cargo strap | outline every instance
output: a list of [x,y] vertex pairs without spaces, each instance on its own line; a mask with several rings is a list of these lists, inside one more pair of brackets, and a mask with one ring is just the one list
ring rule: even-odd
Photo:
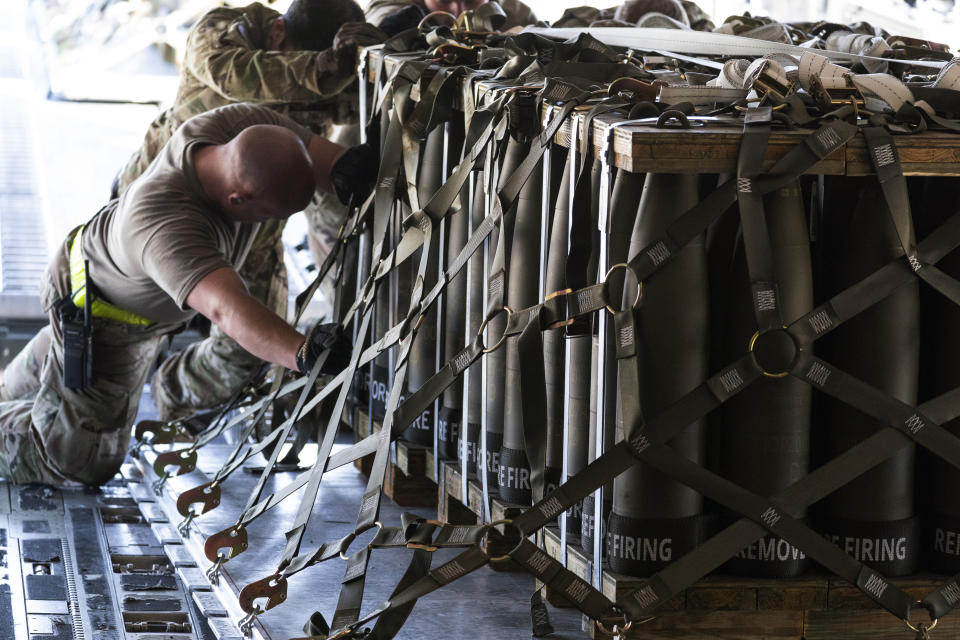
[[[407,357],[419,322],[413,323],[417,317],[422,318],[427,308],[438,296],[444,287],[463,266],[492,227],[491,224],[477,229],[460,255],[425,299],[421,286],[414,287],[407,319],[411,326],[409,334],[401,339],[393,390],[390,397],[385,421],[381,431],[367,438],[376,442],[376,454],[368,485],[352,538],[375,526],[381,493],[381,487],[389,455],[389,444],[401,430],[394,427],[395,414],[400,402],[399,394],[406,371]],[[276,588],[278,583],[311,565],[337,556],[332,551],[342,547],[345,539],[325,544],[312,554],[299,554],[299,541],[302,536],[315,499],[315,480],[304,495],[294,528],[288,534],[288,544],[277,573],[271,577],[249,585],[248,595],[258,593],[267,587]],[[344,625],[350,622],[344,617],[348,611],[359,610],[351,604],[362,595],[362,582],[367,561],[365,557],[358,556],[349,562],[347,570],[352,577],[344,582],[351,586],[340,593],[350,595],[346,600],[341,600],[335,620]],[[499,197],[509,210],[519,194],[520,187],[533,171],[550,137],[544,136],[541,144],[534,146],[539,152],[532,153],[500,191]],[[458,167],[452,178],[445,183],[446,193],[438,192],[424,210],[448,210],[453,200],[446,194],[458,194],[469,173]],[[473,151],[465,157],[462,168],[476,163],[481,157],[480,151],[486,143],[486,136],[481,136],[475,143]],[[433,225],[432,219],[424,214],[417,226],[425,237],[423,241],[426,248]],[[557,129],[577,101],[572,101],[548,129],[552,133]],[[421,282],[429,258],[428,251],[423,251],[416,283]],[[347,387],[343,387],[332,419],[339,419]],[[503,204],[494,207],[493,220],[503,217]],[[330,453],[322,447],[318,461],[326,458]],[[443,392],[440,388],[431,402]],[[434,205],[435,200],[441,202],[442,206]],[[487,130],[492,132],[492,120]],[[268,597],[268,609],[272,600]],[[328,435],[334,430],[328,428]]]
[[[791,181],[852,138],[858,128],[839,119],[828,122],[764,173],[760,167],[771,121],[753,111],[745,133],[737,175],[681,217],[628,264],[641,282],[654,275],[673,255],[739,198],[759,334],[781,331],[799,345],[797,357],[782,370],[764,370],[755,353],[749,353],[647,423],[632,430],[635,437],[614,447],[506,526],[516,530],[519,542],[505,554],[569,597],[586,613],[597,619],[625,613],[631,620],[649,612],[709,563],[719,563],[768,530],[793,542],[825,565],[858,585],[867,595],[904,620],[914,602],[877,573],[855,561],[792,517],[806,506],[880,462],[913,440],[960,467],[960,444],[937,424],[957,412],[954,391],[917,408],[898,402],[809,354],[803,347],[918,275],[953,299],[956,284],[931,266],[960,243],[960,220],[953,218],[915,247],[905,247],[907,259],[896,260],[786,328],[781,325],[761,196]],[[577,275],[584,283],[526,310],[504,309],[502,298],[494,300],[477,337],[401,404],[399,400],[409,349],[423,315],[496,224],[503,224],[525,179],[517,170],[493,198],[493,210],[430,292],[415,287],[407,317],[368,349],[357,344],[348,370],[306,404],[312,384],[303,386],[298,408],[341,388],[333,421],[339,421],[350,380],[359,365],[396,343],[401,344],[384,429],[334,456],[327,450],[314,468],[281,491],[244,509],[237,527],[222,533],[234,539],[246,538],[242,526],[310,482],[277,573],[246,587],[240,595],[246,612],[257,613],[256,598],[267,598],[267,609],[279,603],[285,593],[287,577],[313,564],[344,554],[357,535],[376,526],[381,528],[371,548],[406,545],[419,549],[389,602],[361,620],[359,614],[369,550],[349,556],[333,627],[344,630],[332,637],[353,637],[365,623],[379,617],[370,637],[392,638],[417,598],[472,571],[496,556],[477,545],[473,534],[464,554],[430,572],[423,524],[392,533],[377,522],[382,479],[390,441],[485,351],[496,350],[510,336],[519,336],[526,354],[536,354],[541,332],[608,307],[614,318],[624,415],[640,420],[630,392],[639,383],[626,366],[635,355],[633,315],[629,310],[614,312],[606,282],[588,286],[591,274]],[[525,538],[639,459],[648,463],[748,517],[659,573],[616,606],[547,556]],[[839,457],[770,499],[751,493],[691,463],[662,444],[678,431],[715,408],[764,374],[791,374],[891,425],[855,448]],[[486,145],[484,140],[455,171],[460,182],[410,216],[401,239],[387,256],[385,241],[398,171],[415,176],[417,149],[381,175],[374,201],[375,244],[370,277],[345,319],[363,307],[361,336],[366,335],[377,288],[383,278],[422,246],[418,283],[422,282],[432,229],[445,216]],[[306,555],[298,549],[323,472],[375,450],[376,460],[353,533]],[[394,83],[403,76],[401,65],[380,96],[381,107],[398,100],[384,150],[385,164],[400,156],[400,145],[415,139],[409,130],[400,130],[398,118],[407,112],[410,84]],[[955,578],[924,601],[935,618],[957,603]],[[542,408],[538,386],[542,384],[543,370],[531,367],[521,383],[536,391],[523,419],[535,420]],[[483,329],[497,313],[507,314],[503,336],[490,348],[483,344]],[[502,234],[492,275],[504,290],[508,234]],[[897,198],[902,172],[881,179],[890,183],[888,200]],[[866,133],[873,156],[888,141]],[[521,166],[531,173],[539,159],[532,151]],[[569,111],[548,126],[550,140]],[[582,135],[582,158],[589,158],[589,135]],[[437,529],[455,538],[465,534],[447,526]],[[393,535],[397,545],[387,544],[380,535]],[[332,438],[337,429],[331,423],[324,438]],[[722,542],[729,553],[715,552]],[[506,105],[502,95],[496,113]]]
[[[88,279],[86,271],[86,263],[83,256],[81,237],[85,225],[81,225],[76,231],[70,246],[70,263],[71,297],[73,304],[79,308],[83,308],[86,301]],[[113,305],[97,296],[92,302],[90,306],[93,316],[124,324],[139,326],[152,326],[154,322],[133,312],[127,311]]]
[[[282,386],[285,370],[280,367],[263,367],[253,373],[248,381],[221,409],[219,414],[206,429],[197,435],[189,447],[160,453],[152,465],[160,478],[154,489],[159,489],[167,478],[188,473],[196,468],[197,450],[219,437],[228,429],[243,421],[248,421],[236,445],[210,482],[188,490],[178,498],[178,508],[186,520],[181,526],[189,532],[189,522],[219,504],[219,485],[247,460],[276,442],[279,449],[291,427],[303,413],[303,392],[293,416],[272,432],[270,436],[256,446],[249,445],[248,440],[275,400],[298,389],[312,389],[304,377]],[[342,259],[345,248],[340,239],[344,237],[345,226],[341,226],[337,241],[312,282],[296,299],[294,323],[299,320],[320,284],[335,264]],[[226,416],[240,406],[242,399],[259,395],[256,387],[261,379],[271,371],[273,379],[264,397],[246,404],[252,415],[242,412],[227,421]],[[199,503],[205,504],[201,510],[191,510],[190,505]],[[355,221],[357,216],[350,216]]]
[[[562,320],[597,311],[611,304],[605,282],[586,289],[554,298],[546,303],[514,313],[508,310],[507,327],[504,334],[493,347],[484,347],[479,335],[470,347],[459,353],[418,391],[410,396],[398,413],[409,408],[409,420],[429,404],[486,349],[496,348],[510,335],[531,336],[530,326],[541,331],[558,325]],[[616,447],[516,519],[513,524],[524,534],[530,534],[635,462],[635,455],[625,442]],[[426,577],[374,614],[358,623],[362,624],[399,603],[407,603],[440,586],[435,578],[437,574],[458,577],[485,563],[486,559],[471,549],[454,561],[431,572],[431,577]],[[704,414],[717,406],[730,395],[717,397],[716,389],[722,389],[720,380],[739,379],[744,386],[750,380],[761,377],[762,373],[747,357],[741,365],[742,372],[731,366],[698,391],[702,399],[692,404],[689,396],[674,406],[697,404],[693,408],[697,414]],[[789,167],[800,172],[817,161],[820,156],[809,153],[807,148],[798,147],[785,156],[775,168]],[[562,576],[563,586],[582,596],[581,606],[587,606],[592,588],[562,568],[554,577]],[[665,430],[669,424],[680,429],[701,415],[691,415],[688,408],[687,413],[676,414],[669,410],[661,420]],[[791,530],[818,543],[822,540],[820,536],[793,521]],[[604,607],[591,607],[593,617],[609,617],[614,606],[601,597]],[[764,500],[758,497],[732,487],[737,498],[744,501]],[[626,326],[618,323],[616,332],[617,336],[633,336]],[[644,429],[646,434],[654,434],[658,423],[656,419]],[[566,313],[557,313],[558,303],[550,304],[557,299],[566,306]],[[625,346],[619,351],[633,358],[636,353]],[[780,176],[779,181],[768,182],[775,189],[780,181],[791,179],[787,176]],[[673,435],[674,431],[656,439],[663,442]],[[528,524],[524,521],[534,513],[538,518]],[[651,269],[651,275],[662,266],[662,262]],[[538,558],[533,565],[542,566],[542,559]],[[675,223],[682,224],[687,214]],[[407,422],[398,415],[397,422]],[[900,602],[894,600],[890,606],[896,606]],[[616,320],[622,322],[621,313]]]

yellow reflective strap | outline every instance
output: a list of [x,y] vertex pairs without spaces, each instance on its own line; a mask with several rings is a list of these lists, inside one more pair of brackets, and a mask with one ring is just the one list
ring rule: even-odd
[[[81,237],[84,226],[80,226],[71,243],[70,252],[70,268],[72,299],[75,306],[79,308],[84,307],[86,299],[86,282],[85,265],[82,254],[81,245]],[[91,301],[91,311],[93,316],[103,318],[120,323],[143,326],[150,326],[153,322],[137,314],[119,308],[102,300]]]

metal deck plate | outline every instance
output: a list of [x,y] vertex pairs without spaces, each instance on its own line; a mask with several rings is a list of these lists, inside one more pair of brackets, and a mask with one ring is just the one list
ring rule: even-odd
[[[535,580],[527,574],[495,572],[484,568],[422,599],[397,637],[403,640],[424,640],[434,638],[525,638],[530,636],[529,603]],[[273,573],[286,541],[283,534],[292,524],[299,502],[299,493],[252,523],[248,530],[249,549],[224,564],[221,584],[211,587],[231,620],[242,618],[235,596],[244,585]],[[320,610],[329,621],[334,611],[345,563],[337,558],[305,570],[290,579],[286,602],[258,618],[256,633],[269,640],[303,636],[303,626],[312,611]],[[324,476],[318,501],[301,549],[308,554],[322,542],[339,537],[352,530],[367,479],[349,464]],[[183,540],[183,546],[203,572],[211,565],[203,554],[203,542],[208,535],[234,525],[258,477],[240,470],[223,483],[221,506],[195,520],[190,536]],[[363,612],[370,611],[387,599],[408,564],[411,552],[402,548],[372,552]],[[227,445],[211,444],[199,450],[198,471],[166,481],[162,497],[150,496],[166,512],[174,528],[182,519],[176,511],[175,498],[184,490],[207,481],[232,448]],[[580,614],[573,609],[550,609],[551,618],[559,639],[583,638]],[[384,498],[380,519],[389,526],[398,523],[403,509]],[[155,479],[151,464],[156,454],[148,451],[135,461],[144,477],[145,488]],[[269,481],[264,496],[292,480],[294,473],[281,473]],[[457,549],[436,551],[433,564],[437,566],[457,553]],[[436,510],[407,509],[428,518],[436,518]],[[354,552],[370,536],[363,536],[349,551]],[[250,466],[263,466],[262,458],[249,461]],[[182,552],[177,551],[178,562],[182,562]]]
[[0,638],[22,640],[145,640],[162,635],[170,640],[192,640],[207,637],[206,618],[198,613],[189,595],[123,485],[107,485],[100,490],[61,491],[37,485],[11,485],[0,481]]

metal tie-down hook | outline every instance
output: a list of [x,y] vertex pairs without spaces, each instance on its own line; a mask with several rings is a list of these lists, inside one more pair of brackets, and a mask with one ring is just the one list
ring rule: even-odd
[[151,484],[152,489],[155,495],[158,497],[162,496],[163,491],[163,487],[167,481],[171,476],[166,470],[163,475]]
[[241,619],[238,623],[238,629],[244,638],[252,638],[253,625],[259,615],[265,611],[258,604],[252,611]]
[[180,534],[183,538],[190,538],[190,533],[192,520],[196,517],[196,514],[192,509],[186,516],[182,522],[178,525],[177,529]]
[[206,572],[207,579],[214,585],[218,585],[219,583],[221,569],[227,557],[224,553],[219,553],[217,560]]

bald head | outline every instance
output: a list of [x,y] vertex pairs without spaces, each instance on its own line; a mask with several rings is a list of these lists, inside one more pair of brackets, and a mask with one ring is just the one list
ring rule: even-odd
[[[229,165],[230,180],[234,191],[244,195],[250,206],[249,212],[260,219],[285,217],[305,208],[312,197],[316,186],[311,160],[300,138],[289,129],[273,125],[255,125],[245,129],[225,146]],[[247,212],[236,211],[242,218]]]

